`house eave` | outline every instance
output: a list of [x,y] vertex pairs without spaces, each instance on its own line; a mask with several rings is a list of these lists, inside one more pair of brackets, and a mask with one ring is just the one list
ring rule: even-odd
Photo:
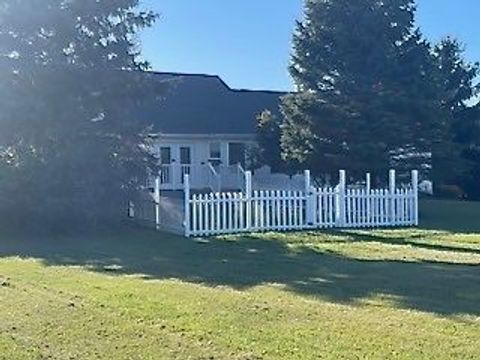
[[255,141],[256,137],[256,134],[185,134],[163,133],[156,133],[154,134],[150,134],[150,137],[155,139],[182,140],[186,139],[199,140],[234,140]]

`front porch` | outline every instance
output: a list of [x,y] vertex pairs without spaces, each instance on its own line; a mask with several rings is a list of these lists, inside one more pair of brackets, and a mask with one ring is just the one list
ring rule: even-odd
[[[179,135],[166,134],[156,136],[156,143],[153,149],[153,153],[157,157],[159,165],[159,174],[151,174],[154,179],[158,175],[160,179],[160,191],[174,191],[183,190],[185,175],[190,175],[191,189],[201,191],[206,190],[216,192],[223,190],[241,190],[244,186],[244,168],[247,158],[246,154],[248,148],[254,145],[254,137],[250,135],[204,135],[194,134]],[[149,187],[153,188],[153,178],[149,180]]]
[[175,191],[184,189],[184,181],[185,175],[190,175],[190,185],[193,190],[201,191],[204,190],[216,192],[223,190],[241,190],[244,188],[245,172],[241,164],[226,166],[222,165],[214,166],[209,162],[208,163],[199,165],[187,164],[176,164],[160,165],[159,179],[160,181],[160,190],[165,191]]

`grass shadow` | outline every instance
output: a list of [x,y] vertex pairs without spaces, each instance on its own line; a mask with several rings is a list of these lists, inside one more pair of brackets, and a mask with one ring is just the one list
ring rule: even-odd
[[333,302],[355,304],[370,296],[381,295],[396,298],[400,307],[446,315],[463,314],[480,316],[480,267],[439,263],[411,263],[395,261],[361,261],[339,256],[320,254],[308,248],[291,249],[283,242],[269,240],[265,237],[242,236],[229,239],[210,238],[199,241],[160,233],[154,231],[129,227],[117,228],[114,234],[103,234],[64,239],[8,239],[0,241],[0,257],[20,256],[41,259],[47,266],[66,265],[78,265],[85,266],[94,271],[120,275],[133,274],[143,274],[145,279],[178,279],[186,282],[199,283],[211,286],[228,286],[239,290],[269,283],[280,284],[293,293],[324,298]]

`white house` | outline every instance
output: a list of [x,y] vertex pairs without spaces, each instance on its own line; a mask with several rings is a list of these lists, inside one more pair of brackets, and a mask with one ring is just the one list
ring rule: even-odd
[[242,172],[246,161],[246,150],[255,144],[256,118],[262,111],[269,110],[274,113],[278,112],[280,98],[285,93],[268,91],[234,90],[217,76],[170,73],[154,73],[153,76],[168,83],[168,89],[163,100],[152,105],[145,113],[154,122],[153,137],[155,141],[154,151],[160,162],[161,190],[179,190],[183,188],[183,179],[185,174],[190,174],[192,189],[210,189],[216,191],[220,189],[239,189],[243,180]]

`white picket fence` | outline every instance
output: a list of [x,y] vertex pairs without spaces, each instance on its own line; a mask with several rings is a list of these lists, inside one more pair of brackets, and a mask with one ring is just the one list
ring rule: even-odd
[[395,171],[391,170],[389,189],[370,189],[370,175],[367,174],[366,187],[362,189],[347,189],[345,171],[340,171],[340,184],[334,188],[316,188],[311,186],[310,171],[305,171],[305,191],[285,191],[281,190],[265,191],[252,191],[252,174],[246,171],[246,192],[198,194],[191,194],[189,184],[189,175],[185,176],[185,236],[206,236],[247,232],[280,231],[332,228],[364,228],[410,226],[418,226],[418,171],[412,171],[412,184],[404,188],[396,188]]
[[279,231],[284,230],[302,229],[305,225],[305,207],[306,197],[302,192],[284,191],[255,191],[250,198],[243,193],[225,193],[193,195],[189,203],[189,207],[186,213],[190,212],[189,226],[187,236],[202,236],[246,232],[273,230]]

